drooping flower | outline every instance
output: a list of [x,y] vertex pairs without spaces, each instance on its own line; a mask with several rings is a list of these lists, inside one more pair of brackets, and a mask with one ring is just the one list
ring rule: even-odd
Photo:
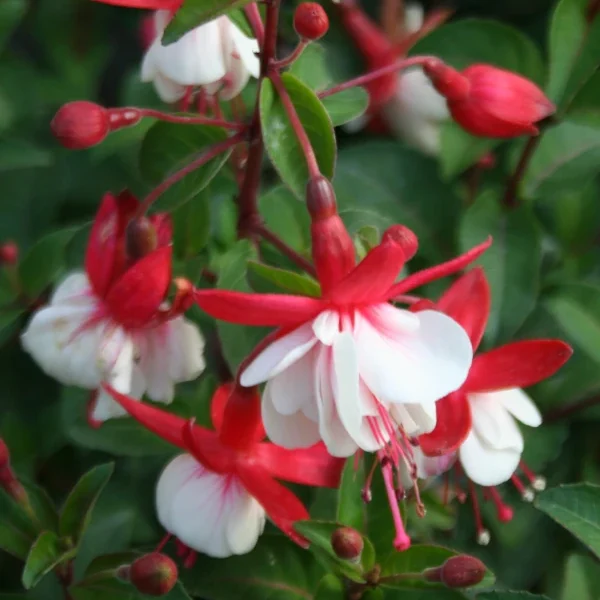
[[166,102],[174,102],[184,97],[189,87],[201,87],[209,95],[218,95],[221,100],[228,100],[238,95],[245,86],[251,76],[258,77],[259,73],[258,43],[255,39],[249,38],[226,16],[221,16],[190,31],[172,44],[164,45],[161,40],[163,32],[172,16],[172,12],[161,10],[155,13],[155,39],[147,51],[143,60],[141,74],[142,81],[153,82],[159,96]]
[[[85,271],[72,273],[56,288],[48,304],[36,312],[22,336],[22,344],[44,371],[64,384],[96,390],[104,380],[120,391],[140,397],[145,393],[153,400],[169,403],[173,398],[175,383],[196,378],[204,368],[202,337],[194,324],[169,310],[164,304],[171,278],[171,224],[167,215],[157,214],[150,218],[150,224],[155,233],[144,256],[132,258],[126,247],[127,237],[126,228],[140,204],[131,194],[125,192],[116,197],[109,193],[104,196],[93,225],[86,252]],[[98,390],[91,403],[90,422],[100,422],[126,413],[104,391]]]
[[[543,488],[543,479],[535,476],[521,459],[524,445],[523,437],[516,421],[532,427],[540,426],[542,420],[539,410],[521,388],[530,386],[553,375],[570,357],[572,349],[560,340],[542,339],[513,342],[487,352],[476,354],[467,377],[462,386],[436,403],[437,423],[433,431],[419,437],[423,475],[438,474],[426,472],[441,466],[438,459],[446,457],[450,468],[455,453],[461,469],[470,481],[485,488],[487,494],[496,503],[500,520],[510,520],[512,512],[500,499],[495,486],[511,480],[525,499],[532,499],[532,491],[525,486],[516,474],[519,468],[535,489]],[[490,312],[490,290],[483,271],[477,268],[459,278],[441,298],[436,306],[461,324],[468,333],[475,352],[480,344]],[[478,532],[480,541],[489,541],[489,533],[483,529],[476,509]],[[471,484],[472,499],[476,504],[475,489]]]
[[[424,153],[434,155],[438,153],[440,144],[440,126],[450,117],[444,97],[438,93],[420,67],[410,69],[381,76],[366,85],[370,98],[369,114],[376,120],[383,122],[389,131]],[[363,55],[369,72],[391,65],[406,54],[412,45],[422,36],[443,22],[448,15],[447,11],[434,11],[426,17],[422,5],[415,3],[407,3],[404,9],[402,34],[398,40],[392,40],[376,26],[353,0],[344,0],[338,5],[342,23]]]
[[291,451],[263,441],[265,434],[260,415],[260,397],[257,388],[245,388],[231,383],[220,386],[213,397],[211,412],[214,431],[199,426],[182,418],[136,401],[111,389],[110,393],[130,415],[151,431],[186,452],[169,463],[160,477],[156,492],[158,518],[165,529],[189,549],[216,557],[247,553],[253,549],[263,529],[267,517],[296,543],[306,547],[308,542],[293,529],[294,522],[310,518],[308,512],[299,499],[277,479],[313,486],[338,487],[343,461],[330,456],[321,443],[310,448]]

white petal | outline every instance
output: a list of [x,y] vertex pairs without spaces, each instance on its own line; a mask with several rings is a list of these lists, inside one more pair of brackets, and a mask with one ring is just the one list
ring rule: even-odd
[[542,423],[542,416],[534,402],[530,398],[521,388],[513,388],[497,392],[491,392],[487,394],[499,402],[517,419],[526,425],[533,427],[539,427]]
[[68,305],[48,306],[36,312],[21,337],[23,347],[46,373],[66,385],[75,385],[89,389],[97,388],[102,378],[97,363],[97,356],[104,333],[105,321],[101,321],[92,326],[88,325],[89,321],[95,314],[95,308],[86,306],[81,307]]
[[238,555],[250,552],[255,546],[259,537],[263,532],[266,520],[266,515],[264,510],[260,504],[249,494],[243,491],[231,500],[231,515],[228,522],[226,530],[226,535],[229,546],[232,553]]
[[176,42],[166,46],[162,45],[156,54],[157,65],[160,72],[175,83],[186,86],[212,83],[223,78],[227,72],[222,51],[220,29],[216,21],[211,21],[194,29],[183,36]]
[[421,405],[415,404],[396,404],[390,407],[390,412],[396,423],[401,426],[409,437],[413,437],[431,432],[435,428],[436,422],[436,412],[435,403],[426,403]]
[[203,354],[204,348],[204,340],[197,326],[181,316],[167,323],[169,330],[168,352],[169,362],[169,373],[175,382],[181,382],[193,380],[201,374],[205,367],[205,363]]
[[134,360],[134,348],[132,339],[126,331],[115,325],[107,328],[98,350],[97,364],[103,379],[109,383],[118,391],[125,394],[130,392],[132,383]]
[[312,326],[314,334],[318,338],[320,342],[326,345],[331,346],[339,333],[340,314],[336,311],[330,310],[326,310],[319,314],[313,322]]
[[314,387],[313,383],[316,376],[316,366],[315,361],[316,353],[314,348],[268,382],[272,402],[276,411],[285,416],[289,416],[303,410],[304,414],[315,414],[317,409],[315,397],[313,391]]
[[487,486],[494,486],[508,481],[515,471],[520,461],[521,452],[514,449],[495,450],[491,448],[479,438],[473,429],[458,451],[461,464],[467,476],[478,485]]
[[240,378],[241,385],[248,387],[261,383],[280,373],[307,353],[317,342],[313,332],[311,323],[307,323],[272,343],[259,354],[245,369]]
[[398,96],[403,109],[413,117],[418,116],[430,120],[440,122],[450,117],[445,98],[435,90],[430,80],[419,67],[415,69],[404,71],[399,79],[398,86]]
[[98,301],[93,295],[91,285],[86,274],[82,272],[75,272],[66,277],[57,287],[50,299],[50,305],[66,305],[89,306],[96,305]]
[[404,25],[407,33],[413,33],[418,31],[423,26],[424,18],[424,7],[419,3],[414,3],[412,2],[405,5],[404,14]]
[[259,46],[256,39],[247,37],[236,25],[230,22],[229,35],[229,39],[231,40],[232,48],[230,51],[236,53],[244,67],[253,78],[258,78],[260,73],[260,61],[258,56]]
[[156,39],[150,46],[146,52],[142,61],[140,76],[141,82],[149,82],[153,81],[159,72],[157,64],[157,54],[160,50],[160,40]]
[[98,393],[93,408],[91,416],[96,421],[103,422],[112,418],[126,417],[127,413],[103,388],[99,388]]
[[[419,329],[402,333],[402,327],[393,320],[393,312],[386,323],[369,321],[361,315],[356,315],[356,337],[361,376],[377,398],[385,403],[431,404],[462,385],[468,373],[472,359],[472,346],[466,333],[458,323],[440,312],[428,310],[417,313]],[[373,318],[372,314],[365,312],[366,316]]]
[[490,447],[498,450],[511,448],[520,453],[523,449],[523,438],[520,430],[513,418],[506,409],[494,396],[495,394],[484,393],[480,394],[469,394],[468,399],[472,414],[473,428],[479,437],[487,443]]
[[186,86],[184,86],[177,84],[161,74],[157,73],[153,81],[156,92],[162,101],[166,103],[172,103],[176,102],[185,96],[186,90]]
[[304,448],[312,446],[320,440],[319,427],[315,421],[307,418],[303,412],[297,412],[291,415],[285,415],[278,412],[274,406],[271,389],[272,381],[268,381],[263,394],[261,407],[263,423],[267,434],[271,441],[276,444],[286,448]]

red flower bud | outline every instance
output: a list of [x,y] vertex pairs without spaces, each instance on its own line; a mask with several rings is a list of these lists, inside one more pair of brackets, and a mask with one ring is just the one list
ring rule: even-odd
[[10,454],[8,448],[6,444],[2,438],[0,438],[0,471],[5,468],[8,468],[10,465]]
[[103,107],[95,103],[84,101],[74,101],[64,105],[59,109],[51,122],[51,130],[63,146],[70,149],[85,149],[100,143],[108,134],[110,130],[109,112]]
[[479,584],[484,578],[486,571],[485,565],[478,559],[472,556],[466,555],[458,555],[447,559],[440,567],[424,570],[424,576],[428,581],[439,582],[450,588],[464,588],[473,586]]
[[19,251],[18,247],[16,243],[12,241],[8,241],[0,245],[0,264],[5,265],[15,265],[18,260]]
[[407,261],[414,257],[418,249],[418,239],[412,230],[402,225],[395,225],[388,228],[384,233],[382,237],[382,241],[391,240],[400,245],[404,252],[406,262]]
[[166,594],[171,591],[177,582],[178,574],[177,566],[172,559],[165,555],[157,552],[153,552],[145,555],[135,560],[128,568],[121,568],[119,571],[119,576],[129,580],[138,591],[151,596],[161,596]]
[[337,556],[345,560],[359,561],[364,546],[364,542],[360,533],[351,527],[341,527],[333,531],[331,538],[331,543],[334,551]]
[[317,177],[310,179],[307,185],[306,192],[306,202],[307,208],[313,220],[321,220],[336,214],[337,212],[336,198],[333,186],[326,177],[321,175]]
[[127,256],[132,260],[138,260],[149,254],[158,247],[158,238],[156,230],[149,218],[143,216],[131,220],[126,227],[126,234],[125,239]]
[[555,106],[533,82],[512,72],[484,64],[472,65],[460,73],[440,61],[430,60],[424,66],[424,70],[438,91],[446,97],[451,115],[465,130],[474,135],[490,137],[509,138],[526,134],[535,135],[540,131],[534,124],[554,113]]
[[312,41],[317,40],[324,36],[328,30],[329,26],[329,20],[325,11],[321,5],[313,2],[306,2],[299,5],[296,9],[294,16],[294,27],[299,36],[306,40]]

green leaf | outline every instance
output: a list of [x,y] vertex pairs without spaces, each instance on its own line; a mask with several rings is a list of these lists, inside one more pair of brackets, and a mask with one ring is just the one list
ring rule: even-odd
[[18,269],[23,292],[34,299],[48,286],[55,280],[63,268],[66,258],[66,246],[77,231],[78,227],[72,227],[51,233],[40,239],[29,251],[25,256]]
[[[217,321],[217,328],[221,342],[224,356],[232,372],[235,373],[242,361],[266,334],[266,329],[255,327],[243,327],[222,321]],[[256,252],[249,240],[240,240],[220,259],[219,268],[219,275],[217,284],[218,288],[248,292],[252,291],[246,279],[248,261],[256,258]]]
[[47,167],[51,165],[53,161],[51,152],[23,140],[0,140],[0,172],[21,169],[26,169],[40,167]]
[[532,594],[528,592],[520,591],[495,591],[493,592],[488,592],[477,596],[477,600],[550,600],[547,596]]
[[336,518],[338,522],[356,529],[363,532],[365,524],[365,505],[361,498],[362,490],[365,484],[365,459],[363,454],[358,461],[353,456],[347,459],[343,470],[338,493],[337,514]]
[[584,483],[565,485],[547,490],[539,495],[535,502],[535,506],[563,526],[600,557],[600,486]]
[[[270,80],[264,80],[261,85],[260,98],[260,112],[265,146],[273,164],[283,181],[300,199],[304,198],[309,175],[305,157],[279,96]],[[313,147],[321,171],[328,179],[333,177],[336,154],[336,141],[332,123],[323,105],[311,89],[290,73],[283,73],[282,80]]]
[[250,24],[247,18],[244,10],[240,9],[232,9],[227,13],[227,17],[248,37],[254,38],[254,33]]
[[574,114],[581,113],[585,114],[593,113],[597,114],[600,109],[600,72],[593,74],[590,78],[577,94],[569,106],[569,114],[576,113]]
[[597,561],[590,556],[572,554],[567,558],[564,581],[562,588],[561,600],[571,600],[574,598],[578,600],[595,600],[600,597],[600,567]]
[[359,117],[367,110],[369,103],[369,97],[367,91],[361,87],[353,88],[325,97],[322,102],[329,115],[334,127],[344,124]]
[[494,191],[488,191],[477,198],[475,202],[464,214],[460,229],[460,245],[463,252],[486,239],[490,234],[493,239],[492,245],[477,262],[483,266],[489,282],[492,294],[492,304],[484,338],[491,344],[509,340],[523,323],[535,306],[540,286],[541,260],[541,240],[539,228],[530,208],[526,206],[507,212],[503,211]]
[[85,530],[89,524],[94,506],[100,494],[110,478],[114,469],[114,463],[108,463],[93,468],[81,477],[69,495],[65,503],[60,516],[59,531],[61,536],[71,538],[74,544],[78,544]]
[[0,51],[2,51],[9,38],[9,37],[14,29],[25,14],[27,9],[27,4],[26,0],[4,0],[0,5]]
[[20,319],[26,310],[17,308],[18,309],[8,309],[0,311],[0,344],[1,344],[8,340],[13,334],[17,332]]
[[[393,552],[382,564],[382,575],[390,575],[404,573],[419,573],[426,569],[440,566],[448,559],[461,553],[441,546],[425,545],[414,545],[404,552]],[[407,588],[429,590],[433,591],[432,598],[437,598],[434,594],[442,588],[442,584],[428,582],[419,579],[402,581],[386,584],[386,586],[398,588]],[[495,579],[493,573],[488,569],[484,578],[479,584],[470,589],[478,589],[493,586]]]
[[339,578],[331,574],[327,574],[320,582],[314,596],[313,600],[345,600],[346,597],[344,584]]
[[242,7],[252,0],[187,0],[177,11],[164,32],[162,40],[163,44],[167,45],[175,42],[187,32],[233,9]]
[[17,558],[23,560],[25,560],[31,545],[31,540],[26,534],[19,530],[8,520],[3,518],[0,522],[0,549]]
[[295,76],[313,90],[318,91],[324,90],[333,79],[328,69],[327,57],[325,48],[318,43],[311,43],[303,52],[299,58],[294,61],[288,72]]
[[249,280],[258,284],[258,287],[254,286],[257,291],[265,292],[268,291],[279,291],[283,290],[289,293],[320,298],[321,292],[319,283],[311,277],[305,274],[301,274],[267,265],[251,260],[247,262]]
[[35,542],[30,551],[27,557],[22,577],[23,586],[27,589],[31,589],[48,573],[53,569],[74,557],[76,553],[76,548],[66,548],[55,533],[47,531],[41,534]]
[[588,116],[576,119],[567,120],[547,130],[542,137],[525,173],[520,190],[525,198],[545,197],[562,194],[586,185],[590,181],[600,172],[600,121],[597,117]]
[[174,230],[173,237],[175,250],[178,256],[185,258],[196,256],[207,244],[209,239],[211,223],[210,218],[210,204],[211,184],[209,184],[192,199],[174,211],[172,217]]
[[[194,126],[161,122],[157,122],[150,129],[143,140],[140,152],[140,169],[143,176],[150,184],[157,185],[168,177],[198,158],[213,145],[228,138],[226,131],[220,128],[209,126]],[[226,162],[232,150],[220,154],[186,176],[167,190],[153,205],[153,210],[171,210],[194,197],[205,188]]]
[[309,553],[299,548],[283,536],[266,534],[261,536],[257,545],[249,554],[221,559],[213,559],[200,555],[194,569],[186,570],[180,573],[183,584],[191,595],[214,600],[230,600],[234,598],[251,600],[310,600],[323,573]]

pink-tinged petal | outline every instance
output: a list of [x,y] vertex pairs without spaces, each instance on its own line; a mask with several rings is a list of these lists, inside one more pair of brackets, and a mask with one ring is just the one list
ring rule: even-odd
[[456,258],[436,266],[420,271],[409,276],[391,287],[386,295],[387,299],[392,299],[397,296],[427,284],[435,280],[452,275],[462,270],[477,259],[492,244],[492,239],[490,236],[486,241],[482,243]]
[[269,443],[261,443],[253,450],[253,458],[275,478],[310,486],[337,488],[339,484],[344,463],[344,459],[332,457],[328,452],[324,444],[320,443],[308,448],[291,450]]
[[[189,448],[185,442],[182,431],[187,422],[185,419],[136,400],[118,392],[104,383],[103,388],[136,420],[147,429],[151,431],[166,441],[188,452]],[[195,425],[194,432],[197,439],[208,447],[215,447],[217,442],[215,433]]]
[[131,8],[151,10],[176,10],[181,4],[183,0],[92,0],[94,1],[111,5]]
[[300,500],[288,489],[274,480],[262,466],[248,463],[239,466],[238,475],[246,489],[261,505],[273,523],[295,542],[303,547],[308,547],[309,542],[293,529],[294,522],[310,518],[308,512]]
[[539,427],[542,423],[542,416],[536,405],[522,389],[518,388],[489,393],[507,409],[513,416],[521,422],[531,427]]
[[480,439],[475,432],[471,432],[459,449],[459,460],[466,474],[474,483],[484,486],[496,486],[508,481],[517,468],[521,457],[521,452],[511,448],[502,450],[493,449]]
[[478,267],[460,277],[443,295],[437,303],[438,309],[454,319],[463,327],[469,336],[474,350],[478,347],[483,336],[489,315],[491,304],[491,294],[488,282],[482,269]]
[[94,221],[88,242],[85,259],[85,268],[94,291],[97,296],[102,297],[107,293],[111,283],[118,243],[119,212],[117,206],[117,199],[112,194],[106,193],[102,200]]
[[200,308],[216,319],[238,324],[258,326],[294,326],[310,320],[324,308],[321,301],[313,298],[300,296],[273,294],[258,294],[214,289],[212,290],[195,290],[195,300]]
[[474,361],[466,383],[463,389],[467,392],[486,392],[512,388],[523,388],[539,382],[554,374],[568,360],[572,353],[572,347],[559,340],[527,340],[515,342],[477,356]]
[[401,246],[390,239],[372,249],[360,263],[328,292],[327,297],[336,304],[351,304],[358,305],[368,302],[378,302],[385,298],[386,293],[395,281],[405,262],[405,252]]
[[123,274],[111,288],[106,297],[106,303],[113,318],[121,324],[129,328],[140,328],[146,325],[155,315],[160,305],[166,296],[171,279],[171,263],[172,247],[164,247],[156,250],[138,261]]
[[285,334],[266,346],[245,368],[240,376],[240,383],[246,387],[256,385],[276,376],[301,359],[318,343],[314,334],[311,323],[307,323],[290,332]]
[[440,456],[456,451],[464,441],[470,432],[472,425],[471,411],[464,392],[459,391],[450,394],[436,402],[436,411],[437,417],[436,426],[433,431],[418,438],[421,449],[426,456]]

